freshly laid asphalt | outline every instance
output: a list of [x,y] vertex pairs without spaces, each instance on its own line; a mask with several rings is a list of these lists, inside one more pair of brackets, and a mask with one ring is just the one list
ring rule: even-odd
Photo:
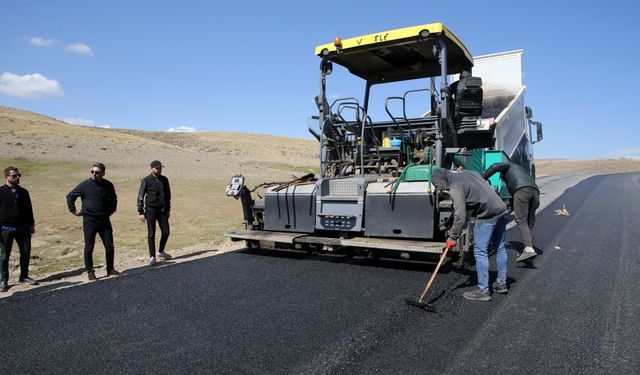
[[[0,374],[143,373],[288,374],[432,374],[556,374],[640,374],[640,247],[637,240],[640,229],[640,173],[590,177],[567,191],[538,215],[534,239],[541,254],[530,264],[515,263],[516,252],[522,248],[516,227],[508,231],[509,279],[510,292],[485,303],[464,300],[461,294],[475,286],[475,271],[444,267],[427,299],[438,308],[435,314],[405,305],[404,297],[417,298],[435,265],[334,256],[304,255],[246,250],[120,276],[77,287],[39,293],[18,294],[0,300]],[[571,216],[556,216],[553,210],[564,206]]]

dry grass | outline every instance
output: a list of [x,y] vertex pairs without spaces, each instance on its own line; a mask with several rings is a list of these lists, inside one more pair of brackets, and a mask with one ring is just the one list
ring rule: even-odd
[[[171,181],[173,195],[171,225],[172,232],[167,250],[179,255],[219,246],[225,229],[239,226],[241,222],[241,209],[239,201],[225,197],[224,188],[233,174],[244,173],[250,186],[264,181],[287,180],[292,176],[318,170],[318,146],[316,141],[256,134],[232,133],[170,133],[84,127],[71,125],[37,114],[0,106],[0,166],[18,166],[23,174],[22,185],[31,192],[36,218],[36,234],[33,239],[32,274],[37,277],[70,269],[81,268],[83,243],[80,219],[70,214],[66,208],[65,194],[87,177],[92,162],[101,161],[107,165],[107,178],[115,184],[119,200],[119,208],[112,218],[115,237],[117,267],[146,262],[146,226],[138,221],[135,201],[140,178],[149,173],[149,161],[159,158],[166,166],[164,173]],[[570,173],[602,173],[640,171],[640,161],[629,159],[609,160],[537,160],[537,176]],[[103,262],[103,251],[99,242],[94,255],[96,264]],[[12,258],[11,278],[16,279],[17,256]]]
[[552,175],[565,174],[602,174],[615,173],[640,172],[640,160],[627,158],[619,158],[615,159],[576,160],[566,159],[540,159],[536,161],[537,177]]
[[[119,198],[118,210],[112,217],[116,249],[116,265],[147,261],[146,225],[139,222],[136,209],[136,197],[140,179],[149,173],[149,161],[159,159],[167,166],[163,173],[170,179],[173,195],[170,239],[167,250],[178,255],[217,246],[222,242],[224,229],[240,226],[241,220],[240,202],[225,196],[225,188],[231,176],[242,172],[251,184],[269,180],[288,180],[292,174],[299,175],[317,168],[317,142],[299,139],[252,134],[228,133],[166,133],[94,128],[71,125],[36,114],[0,106],[0,160],[0,166],[18,166],[23,174],[21,184],[31,192],[36,222],[36,234],[33,239],[31,274],[36,277],[82,267],[83,240],[80,219],[70,214],[66,206],[65,195],[82,180],[88,178],[91,164],[99,160],[107,165],[106,178],[114,183]],[[104,262],[103,250],[99,240],[94,255],[94,261],[98,264]],[[12,267],[16,268],[18,257],[12,256]],[[14,269],[10,272],[12,280],[18,276]]]

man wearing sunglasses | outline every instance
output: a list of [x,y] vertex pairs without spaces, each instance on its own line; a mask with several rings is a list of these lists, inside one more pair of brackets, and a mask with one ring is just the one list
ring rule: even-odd
[[8,265],[14,239],[18,246],[20,254],[20,273],[19,282],[35,286],[38,282],[28,276],[28,270],[31,247],[31,236],[35,231],[35,224],[30,196],[27,190],[19,186],[21,175],[17,167],[9,167],[4,170],[5,184],[0,187],[0,292],[6,292],[8,288]]
[[[92,254],[94,249],[96,234],[100,236],[106,251],[106,266],[107,276],[117,275],[120,273],[114,269],[114,248],[113,233],[110,217],[117,210],[117,196],[113,184],[104,178],[106,167],[101,163],[94,163],[90,171],[92,177],[83,181],[75,188],[67,194],[66,198],[69,211],[76,216],[83,216],[84,248],[84,257],[85,267],[90,281],[96,280],[93,264]],[[82,206],[80,213],[76,210],[75,202],[78,197],[81,198]]]

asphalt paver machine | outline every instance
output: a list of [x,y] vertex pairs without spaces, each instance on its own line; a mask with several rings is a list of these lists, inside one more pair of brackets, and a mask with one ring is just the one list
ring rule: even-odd
[[[283,249],[304,251],[365,252],[370,255],[417,259],[442,254],[453,207],[446,191],[435,189],[430,180],[433,167],[451,168],[459,166],[481,172],[495,162],[510,159],[522,164],[535,174],[531,144],[542,139],[541,125],[531,119],[531,110],[523,104],[525,87],[522,83],[522,50],[484,56],[474,59],[459,39],[442,23],[433,23],[350,38],[318,46],[314,52],[320,59],[320,92],[315,101],[318,109],[317,124],[309,129],[319,142],[319,176],[309,174],[286,182],[261,184],[249,190],[243,176],[233,176],[226,195],[242,200],[244,228],[225,232],[233,240],[246,240],[248,247]],[[327,84],[336,63],[365,84],[362,99],[352,97],[328,99]],[[370,101],[372,89],[401,82],[417,83],[417,88],[384,97],[382,108],[373,108]],[[453,254],[471,250],[473,243],[471,224],[464,231]],[[412,117],[408,109],[414,96],[425,106],[424,112]],[[498,175],[490,180],[496,189],[507,198]],[[252,194],[258,188],[265,188],[263,197],[255,200]],[[386,117],[374,120],[372,113],[376,112]]]

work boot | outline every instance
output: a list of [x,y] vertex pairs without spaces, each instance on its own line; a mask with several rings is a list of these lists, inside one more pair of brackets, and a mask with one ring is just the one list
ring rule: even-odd
[[4,292],[8,291],[8,284],[6,280],[0,280],[0,292]]
[[508,288],[506,284],[501,284],[496,281],[496,282],[493,283],[493,291],[500,294],[504,294],[508,293]]
[[537,254],[535,250],[531,247],[525,247],[525,249],[523,251],[516,259],[517,262],[521,262],[527,259],[537,256]]
[[478,289],[475,289],[475,290],[463,293],[463,297],[466,299],[470,300],[483,301],[489,301],[491,300],[491,296],[489,292],[482,292]]
[[88,272],[87,275],[89,281],[96,281],[97,279],[94,272]]
[[169,254],[165,252],[159,252],[158,256],[161,258],[165,260],[169,260],[172,259],[172,256]]
[[109,270],[106,275],[109,276],[115,276],[120,275],[120,272],[119,272],[114,269],[113,270]]
[[153,266],[154,265],[156,264],[156,258],[155,256],[151,256],[149,261],[149,265]]
[[19,281],[20,283],[24,283],[30,285],[37,285],[38,283],[37,281],[32,278],[28,277],[23,277],[25,278],[20,278]]

